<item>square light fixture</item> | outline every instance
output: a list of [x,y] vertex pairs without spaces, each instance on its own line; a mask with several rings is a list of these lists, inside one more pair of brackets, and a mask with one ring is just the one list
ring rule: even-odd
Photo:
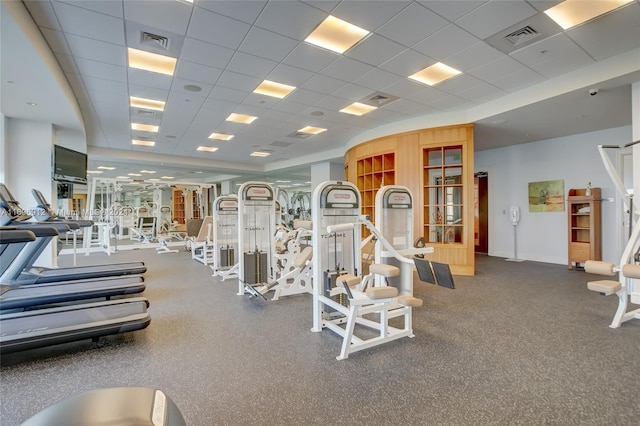
[[578,25],[632,2],[634,0],[609,0],[601,1],[566,0],[544,11],[548,16],[565,30]]
[[165,106],[165,102],[163,101],[154,100],[136,97],[130,96],[130,106],[140,108],[152,110],[163,111]]
[[408,77],[409,78],[430,86],[437,84],[461,73],[461,72],[445,64],[438,62]]
[[234,135],[225,134],[219,133],[213,133],[207,138],[212,139],[227,141],[231,140],[234,136]]
[[173,75],[174,73],[177,59],[170,57],[132,48],[128,48],[128,59],[130,67],[163,74],[168,75]]
[[270,155],[270,153],[261,151],[257,151],[253,152],[249,155],[256,157],[266,157]]
[[153,141],[142,140],[132,139],[132,144],[134,145],[147,146],[151,147],[155,146],[155,142]]
[[157,171],[145,170],[141,170],[140,173],[151,174],[155,174],[156,172]]
[[117,176],[116,179],[130,179],[130,177],[128,176]]
[[368,35],[370,32],[333,16],[329,15],[305,40],[306,42],[332,51],[341,54],[343,53]]
[[174,177],[170,176],[162,176],[161,179],[174,179]]
[[248,115],[233,113],[232,113],[226,118],[226,122],[227,121],[244,124],[250,124],[257,119],[257,117]]
[[290,180],[276,180],[276,183],[289,183],[292,181]]
[[143,176],[141,174],[137,173],[128,173],[128,176],[132,176],[137,177]]
[[256,93],[261,94],[268,96],[279,98],[281,99],[285,97],[294,90],[296,89],[296,87],[274,82],[267,80],[265,80],[252,92]]
[[131,123],[131,129],[134,130],[140,131],[153,132],[157,133],[159,129],[159,126],[155,125],[151,125],[139,123]]
[[103,172],[104,171],[98,170],[87,170],[86,174],[102,174]]
[[200,145],[197,149],[197,151],[199,151],[214,152],[218,150],[218,148],[217,147],[201,146]]
[[316,135],[323,132],[327,130],[328,129],[309,126],[307,126],[303,128],[298,130],[298,132]]
[[354,103],[340,110],[340,112],[346,113],[354,115],[361,116],[378,108],[376,107],[357,102]]
[[115,170],[115,167],[105,166],[98,166],[97,169],[100,170]]

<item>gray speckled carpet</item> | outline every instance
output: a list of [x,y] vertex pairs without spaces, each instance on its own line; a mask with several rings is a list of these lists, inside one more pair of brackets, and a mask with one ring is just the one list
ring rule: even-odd
[[[189,425],[370,425],[640,425],[640,321],[630,321],[617,330],[608,327],[617,306],[616,297],[602,297],[586,289],[587,273],[567,270],[566,266],[528,262],[516,263],[490,257],[477,257],[476,277],[456,277],[456,290],[416,283],[415,294],[424,300],[424,307],[414,310],[414,339],[406,338],[350,355],[348,360],[336,361],[342,340],[329,330],[312,334],[311,295],[301,295],[268,302],[237,296],[237,279],[222,281],[211,276],[210,268],[191,260],[188,252],[159,255],[150,250],[121,251],[111,257],[101,254],[78,257],[79,265],[142,260],[148,264],[146,297],[150,300],[151,325],[145,330],[104,338],[99,345],[85,341],[5,355],[0,361],[0,425],[15,426],[42,409],[72,394],[97,388],[121,386],[147,386],[160,388],[178,405]],[[69,264],[71,256],[62,256],[61,265]]]

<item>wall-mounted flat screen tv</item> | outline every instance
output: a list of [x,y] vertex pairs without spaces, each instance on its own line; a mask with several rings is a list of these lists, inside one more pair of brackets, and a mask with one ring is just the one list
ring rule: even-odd
[[87,154],[72,150],[58,145],[54,145],[53,160],[53,173],[52,180],[59,182],[86,184],[87,182],[87,169],[88,159]]

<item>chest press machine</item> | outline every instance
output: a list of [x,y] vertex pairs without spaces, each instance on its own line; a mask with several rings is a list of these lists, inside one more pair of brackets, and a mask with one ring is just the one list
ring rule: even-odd
[[214,260],[211,266],[213,272],[213,276],[221,276],[223,280],[232,276],[237,277],[238,265],[236,261],[236,255],[238,252],[238,198],[236,194],[219,196],[213,202],[214,208],[213,216],[215,225],[213,229],[213,240]]
[[272,261],[274,249],[273,235],[275,228],[276,218],[275,193],[270,184],[261,182],[246,182],[240,186],[238,194],[238,242],[241,246],[242,252],[239,258],[238,275],[238,295],[248,294],[252,296],[257,296],[264,299],[264,295],[256,289],[267,284],[272,274]]
[[[315,283],[313,287],[313,332],[320,332],[325,327],[344,338],[338,360],[346,359],[352,353],[404,337],[414,337],[411,318],[412,308],[421,306],[423,301],[412,296],[413,261],[402,256],[374,225],[364,216],[360,215],[360,195],[358,189],[351,182],[329,181],[321,184],[316,188],[312,199],[313,245],[313,275]],[[400,262],[399,267],[386,263],[375,263],[369,267],[370,274],[360,278],[357,266],[361,258],[360,244],[362,224],[372,233],[381,247],[379,258],[394,258]],[[366,338],[357,335],[356,325],[378,331],[377,336]],[[402,328],[390,326],[389,319],[403,317],[404,324]],[[414,250],[422,254],[432,252],[431,247]],[[390,285],[387,279],[398,277],[397,287]],[[405,221],[401,226],[406,229],[412,226]],[[379,315],[365,318],[369,313]],[[381,277],[376,284],[374,276]]]
[[623,323],[632,319],[640,319],[640,308],[633,310],[628,310],[630,304],[640,304],[640,209],[634,206],[633,199],[633,193],[628,192],[606,153],[606,149],[623,149],[640,143],[640,141],[636,141],[623,146],[605,145],[599,145],[598,149],[605,168],[624,203],[629,215],[630,235],[622,254],[618,265],[608,262],[589,260],[585,262],[585,271],[589,273],[612,276],[618,274],[618,280],[599,280],[587,282],[588,289],[606,296],[616,294],[618,298],[618,307],[610,326],[612,328],[618,328]]

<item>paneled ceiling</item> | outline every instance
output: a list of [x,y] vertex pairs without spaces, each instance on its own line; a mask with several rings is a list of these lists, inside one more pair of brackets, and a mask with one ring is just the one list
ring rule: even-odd
[[[24,3],[67,79],[82,114],[80,130],[68,116],[73,109],[46,98],[64,95],[52,79],[30,70],[26,45],[7,23],[7,12],[3,8],[2,49],[2,112],[9,117],[51,121],[59,128],[59,144],[69,145],[72,135],[85,134],[91,169],[100,165],[116,167],[100,176],[113,177],[152,167],[162,176],[209,182],[241,176],[289,176],[308,181],[310,164],[329,161],[340,162],[346,149],[353,144],[385,134],[417,128],[469,122],[476,123],[476,151],[631,124],[631,82],[640,81],[640,3],[636,1],[574,28],[563,30],[542,12],[561,2],[552,0],[392,1],[229,1],[129,0],[86,1],[31,0]],[[369,36],[341,55],[303,41],[329,14],[370,31]],[[176,74],[169,76],[127,67],[127,46],[177,57]],[[407,77],[439,61],[463,72],[435,86],[426,86]],[[396,99],[361,117],[338,112],[355,101],[367,101],[379,93]],[[297,87],[282,100],[252,92],[264,79]],[[128,106],[130,95],[167,101],[164,112],[153,112]],[[232,112],[259,117],[250,126],[224,121]],[[157,134],[130,130],[132,121],[160,126]],[[305,126],[325,127],[324,133],[302,138],[297,131]],[[212,132],[234,134],[231,142],[207,139]],[[156,41],[143,41],[143,32],[167,38],[166,48]],[[155,147],[133,146],[133,138],[154,140]],[[509,35],[528,27],[534,30],[525,37]],[[197,151],[198,146],[217,147],[213,153]],[[253,151],[270,152],[268,157],[251,157]],[[598,95],[590,96],[590,88],[598,88]],[[25,109],[27,101],[39,104]],[[582,1],[587,9],[595,2]]]

